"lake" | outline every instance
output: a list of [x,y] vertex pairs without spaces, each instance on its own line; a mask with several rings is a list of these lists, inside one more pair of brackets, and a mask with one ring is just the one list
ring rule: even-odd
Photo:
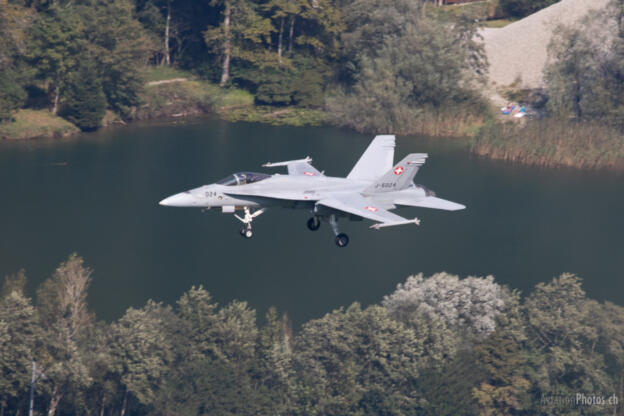
[[341,230],[351,236],[348,248],[337,248],[329,225],[323,224],[316,233],[306,229],[307,211],[271,209],[254,221],[254,237],[248,241],[239,235],[240,223],[229,213],[158,206],[158,201],[171,194],[216,181],[236,171],[283,172],[259,167],[264,162],[312,157],[314,166],[331,176],[345,176],[374,137],[329,127],[299,128],[225,122],[208,118],[174,123],[139,124],[80,135],[70,139],[0,142],[0,276],[26,269],[30,294],[71,252],[77,252],[94,271],[89,301],[98,318],[108,320],[119,318],[128,306],[141,307],[149,298],[172,304],[191,286],[203,285],[221,305],[234,299],[245,300],[262,315],[271,304],[288,313],[296,325],[358,300],[365,305],[378,302],[411,274],[445,271],[464,276],[493,274],[498,282],[528,293],[534,285],[568,271],[583,277],[585,289],[592,298],[624,304],[624,175],[616,173],[540,168],[472,157],[460,139],[397,138],[395,161],[412,152],[427,152],[430,156],[414,181],[436,191],[437,196],[467,205],[466,211],[448,212],[414,208],[398,209],[397,214],[421,219],[421,225],[369,230],[370,222],[340,221]]

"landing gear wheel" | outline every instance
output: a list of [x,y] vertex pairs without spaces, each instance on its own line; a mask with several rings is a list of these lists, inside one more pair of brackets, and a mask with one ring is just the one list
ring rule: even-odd
[[321,224],[319,219],[316,217],[311,217],[307,222],[307,226],[311,231],[315,231],[318,230]]
[[349,238],[346,234],[342,233],[341,233],[337,235],[335,239],[335,242],[338,247],[343,247],[347,246],[349,242]]
[[252,229],[243,227],[245,228],[241,228],[240,233],[240,235],[248,239],[252,237],[253,236],[253,232]]

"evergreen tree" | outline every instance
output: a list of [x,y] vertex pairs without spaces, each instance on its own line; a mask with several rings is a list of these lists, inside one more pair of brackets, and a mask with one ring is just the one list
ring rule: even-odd
[[0,121],[11,120],[14,112],[24,104],[26,98],[26,94],[23,88],[19,83],[16,75],[13,70],[8,68],[2,69],[0,66]]
[[86,62],[81,65],[80,69],[69,77],[66,89],[61,115],[68,120],[76,125],[84,131],[88,131],[95,130],[101,126],[101,122],[106,110],[106,98],[103,92],[101,84],[96,72],[92,65]]

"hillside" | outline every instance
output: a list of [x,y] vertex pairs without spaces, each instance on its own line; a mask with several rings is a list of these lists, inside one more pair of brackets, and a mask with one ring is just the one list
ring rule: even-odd
[[499,86],[513,84],[518,78],[522,81],[519,87],[526,88],[540,88],[544,86],[542,73],[547,61],[547,47],[558,25],[570,25],[576,23],[592,9],[604,8],[609,0],[562,0],[562,1],[502,28],[486,28],[482,30],[485,49],[489,63],[489,77],[492,84]]

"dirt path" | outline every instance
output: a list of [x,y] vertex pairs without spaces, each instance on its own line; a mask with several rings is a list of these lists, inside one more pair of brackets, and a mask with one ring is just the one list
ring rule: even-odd
[[176,78],[174,79],[163,80],[157,81],[152,81],[147,83],[148,86],[153,86],[158,85],[171,83],[178,82],[184,82],[189,80],[186,78]]

